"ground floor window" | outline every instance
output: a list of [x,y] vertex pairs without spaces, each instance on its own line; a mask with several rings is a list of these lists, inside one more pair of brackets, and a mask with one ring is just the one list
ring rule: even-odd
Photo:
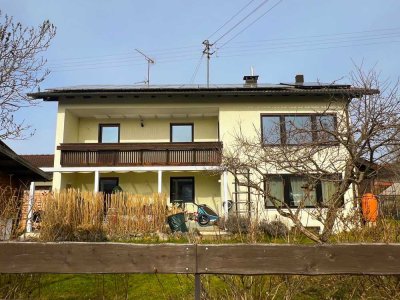
[[[266,197],[265,204],[266,208],[274,208],[273,199],[275,198],[291,207],[298,207],[301,203],[305,207],[309,207],[326,206],[337,189],[338,180],[341,176],[337,175],[333,175],[325,180],[319,180],[312,182],[304,176],[289,174],[281,174],[279,175],[268,175],[265,179],[265,189],[271,197]],[[342,204],[344,202],[342,198]]]
[[195,193],[194,184],[194,177],[171,177],[170,180],[170,198],[171,202],[179,201],[188,202],[194,202],[194,191]]

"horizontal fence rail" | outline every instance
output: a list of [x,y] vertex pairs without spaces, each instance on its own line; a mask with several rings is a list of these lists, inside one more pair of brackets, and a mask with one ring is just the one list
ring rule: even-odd
[[219,165],[221,161],[222,142],[195,142],[193,143],[118,143],[112,144],[86,143],[62,144],[56,148],[61,151],[61,165],[65,167],[90,166],[135,166],[158,165],[172,165],[176,166],[183,165]]
[[274,274],[321,275],[333,274],[384,275],[391,275],[400,274],[400,244],[353,244],[319,245],[310,246],[306,245],[246,244],[223,245],[191,244],[154,244],[150,245],[117,243],[77,243],[73,242],[51,243],[1,242],[0,247],[0,273],[94,273],[98,274],[107,273],[162,273],[185,274],[238,274],[251,275]]

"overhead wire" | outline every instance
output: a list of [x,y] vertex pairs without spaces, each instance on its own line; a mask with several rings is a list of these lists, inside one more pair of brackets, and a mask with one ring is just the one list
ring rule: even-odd
[[[101,60],[84,61],[80,62],[72,62],[64,64],[48,64],[48,67],[58,68],[71,67],[80,66],[84,66],[107,64],[119,63],[123,62],[142,61],[142,57],[136,57],[132,57],[111,59]],[[186,51],[186,52],[166,54],[164,55],[160,55],[156,56],[157,61],[161,58],[169,58],[180,57],[194,54],[199,52],[190,51]]]
[[204,57],[204,53],[203,52],[197,64],[194,72],[190,80],[190,84],[193,84],[199,70],[201,64]]
[[246,30],[251,26],[258,21],[268,13],[271,11],[281,3],[282,3],[283,0],[280,0],[270,8],[264,13],[249,24],[247,26],[237,33],[231,38],[219,47],[217,48],[219,49],[223,48],[225,46],[229,43]]
[[210,40],[212,36],[213,36],[217,33],[228,24],[237,16],[251,4],[256,0],[252,0],[249,2],[244,6],[235,14],[229,19],[221,26],[211,34],[208,38]]
[[[255,44],[260,44],[264,43],[275,44],[279,42],[280,46],[285,41],[289,41],[300,40],[304,43],[306,39],[312,38],[314,44],[315,38],[326,37],[326,39],[316,39],[319,41],[331,40],[336,41],[339,39],[354,38],[359,39],[364,37],[397,35],[400,28],[396,28],[388,28],[360,31],[336,33],[291,37],[280,38],[237,42],[228,47],[224,47],[223,51],[234,49],[243,49],[243,46],[240,45],[244,43],[246,48],[259,47]],[[93,66],[99,64],[111,64],[135,61],[142,61],[141,57],[136,55],[132,55],[132,53],[127,53],[123,54],[111,54],[102,56],[90,57],[86,59],[79,58],[79,61],[72,61],[78,58],[74,58],[66,59],[71,61],[63,63],[61,59],[59,63],[55,63],[55,60],[49,60],[46,66],[53,68],[82,67],[80,66]],[[186,46],[188,47],[165,48],[161,50],[152,50],[156,53],[162,53],[156,56],[157,59],[171,58],[184,55],[194,54],[194,48],[199,48],[199,46]],[[289,42],[286,44],[291,44],[295,42]],[[102,59],[98,58],[105,57]]]
[[[343,48],[374,45],[381,44],[396,44],[400,43],[400,40],[387,40],[373,41],[366,40],[362,41],[359,41],[359,43],[344,44],[335,45],[335,43],[330,43],[331,46],[323,47],[317,47],[320,45],[327,44],[325,43],[319,43],[299,45],[295,46],[291,45],[281,46],[269,47],[258,49],[242,49],[230,52],[226,51],[220,53],[219,58],[237,57],[244,56],[250,54],[260,54],[282,52],[288,53],[310,51]],[[115,68],[122,67],[129,67],[141,65],[145,65],[144,61],[143,63],[137,63],[106,65],[97,65],[94,67],[87,66],[87,67],[72,68],[56,69],[49,69],[53,72],[74,71],[82,70]],[[159,64],[181,61],[188,61],[196,59],[190,55],[186,56],[172,57],[168,59],[163,59],[158,61]]]
[[[222,54],[218,56],[218,58],[222,58],[237,57],[244,56],[249,54],[258,55],[256,54],[277,53],[291,53],[308,51],[321,50],[333,49],[340,48],[356,47],[361,46],[380,45],[384,43],[385,44],[400,44],[400,40],[393,41],[391,40],[389,41],[379,42],[363,43],[347,45],[341,45],[325,47],[315,47],[299,49],[298,48],[294,49],[287,48],[279,49],[272,49],[269,51],[262,50],[256,51],[249,51],[245,52],[241,51],[235,52],[234,53],[230,55],[224,55]],[[239,53],[237,54],[233,54],[235,53]]]
[[380,40],[391,39],[400,37],[400,31],[399,33],[388,35],[382,35],[364,36],[347,38],[335,39],[329,39],[311,40],[295,41],[283,43],[276,43],[276,42],[271,45],[271,43],[267,44],[270,46],[266,46],[265,44],[251,45],[235,47],[228,47],[219,52],[223,53],[231,51],[243,51],[255,49],[278,49],[288,47],[296,47],[306,45],[316,45],[333,44],[350,43],[366,41]]
[[299,36],[279,38],[268,39],[260,40],[255,40],[236,42],[236,44],[247,44],[253,42],[257,42],[266,41],[266,42],[287,40],[298,39],[311,38],[315,38],[329,36],[351,35],[367,33],[381,32],[384,31],[400,31],[400,27],[393,27],[391,28],[384,28],[369,30],[358,31],[348,32],[334,33],[330,33],[315,35]]
[[[327,49],[365,45],[373,45],[381,43],[388,43],[400,36],[400,27],[396,28],[389,28],[350,32],[292,37],[258,40],[236,43],[231,46],[218,51],[220,57],[225,57],[242,56],[236,54],[239,53],[245,55],[249,53],[269,53],[278,50],[287,52],[306,51],[306,50]],[[106,59],[100,60],[96,59],[78,62],[71,62],[63,64],[47,64],[47,67],[54,72],[70,71],[111,68],[141,65],[145,64],[139,56],[112,58],[114,56],[108,55]],[[190,46],[171,48],[169,52],[165,49],[159,51],[165,53],[156,56],[158,63],[167,63],[177,61],[194,60],[192,48],[199,48],[195,47]],[[194,78],[199,70],[203,54],[195,67]],[[317,46],[327,45],[327,47],[319,47]],[[379,43],[372,43],[375,41],[379,41]],[[397,41],[392,42],[397,44]]]
[[248,18],[263,6],[268,2],[269,2],[269,0],[265,0],[255,8],[249,12],[246,16],[241,19],[234,25],[223,34],[217,39],[215,40],[213,44],[215,44],[222,39],[236,28]]
[[[60,59],[53,59],[49,60],[50,63],[55,64],[61,64],[64,62],[68,63],[68,61],[72,61],[69,63],[79,63],[83,61],[96,61],[106,59],[113,59],[112,57],[117,57],[114,59],[123,58],[130,57],[134,57],[141,58],[141,56],[132,51],[130,52],[125,52],[117,54],[110,54],[97,56],[68,58]],[[147,50],[153,54],[173,53],[177,53],[191,51],[188,49],[197,49],[200,47],[198,46],[181,46],[183,47],[167,48],[166,48],[158,50]]]

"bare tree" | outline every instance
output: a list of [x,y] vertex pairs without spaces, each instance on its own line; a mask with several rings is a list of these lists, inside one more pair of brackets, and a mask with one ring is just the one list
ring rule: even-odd
[[[398,146],[400,141],[400,99],[398,93],[398,84],[381,83],[375,71],[364,73],[360,67],[350,75],[356,89],[347,95],[344,91],[341,96],[336,95],[327,100],[322,109],[308,116],[276,116],[266,117],[262,130],[258,130],[255,125],[256,136],[250,137],[239,129],[235,134],[234,143],[223,155],[223,167],[234,174],[248,172],[252,173],[251,180],[236,178],[240,184],[249,186],[254,193],[264,196],[266,207],[274,207],[280,215],[291,220],[297,228],[312,240],[322,243],[327,242],[334,231],[335,223],[342,214],[345,199],[352,199],[351,192],[356,191],[365,178],[365,174],[372,170],[371,166],[381,166],[394,161],[398,161],[400,150]],[[305,208],[314,206],[308,210],[323,226],[322,233],[317,233],[307,229],[301,220],[301,215]],[[281,187],[290,183],[290,192]]]
[[14,22],[13,18],[5,15],[0,11],[0,113],[0,139],[13,139],[22,138],[32,133],[27,132],[30,127],[22,122],[18,122],[15,118],[15,112],[21,108],[35,105],[37,100],[30,99],[25,93],[35,90],[46,77],[50,72],[43,69],[46,61],[40,54],[48,48],[51,40],[55,36],[56,30],[55,26],[48,21],[44,21],[41,25],[36,28],[32,27],[26,27],[18,22]]

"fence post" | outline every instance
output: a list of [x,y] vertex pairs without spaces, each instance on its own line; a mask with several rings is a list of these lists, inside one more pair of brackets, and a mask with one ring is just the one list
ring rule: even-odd
[[199,273],[195,273],[195,292],[194,299],[196,300],[200,300],[201,298],[201,280],[200,275]]

